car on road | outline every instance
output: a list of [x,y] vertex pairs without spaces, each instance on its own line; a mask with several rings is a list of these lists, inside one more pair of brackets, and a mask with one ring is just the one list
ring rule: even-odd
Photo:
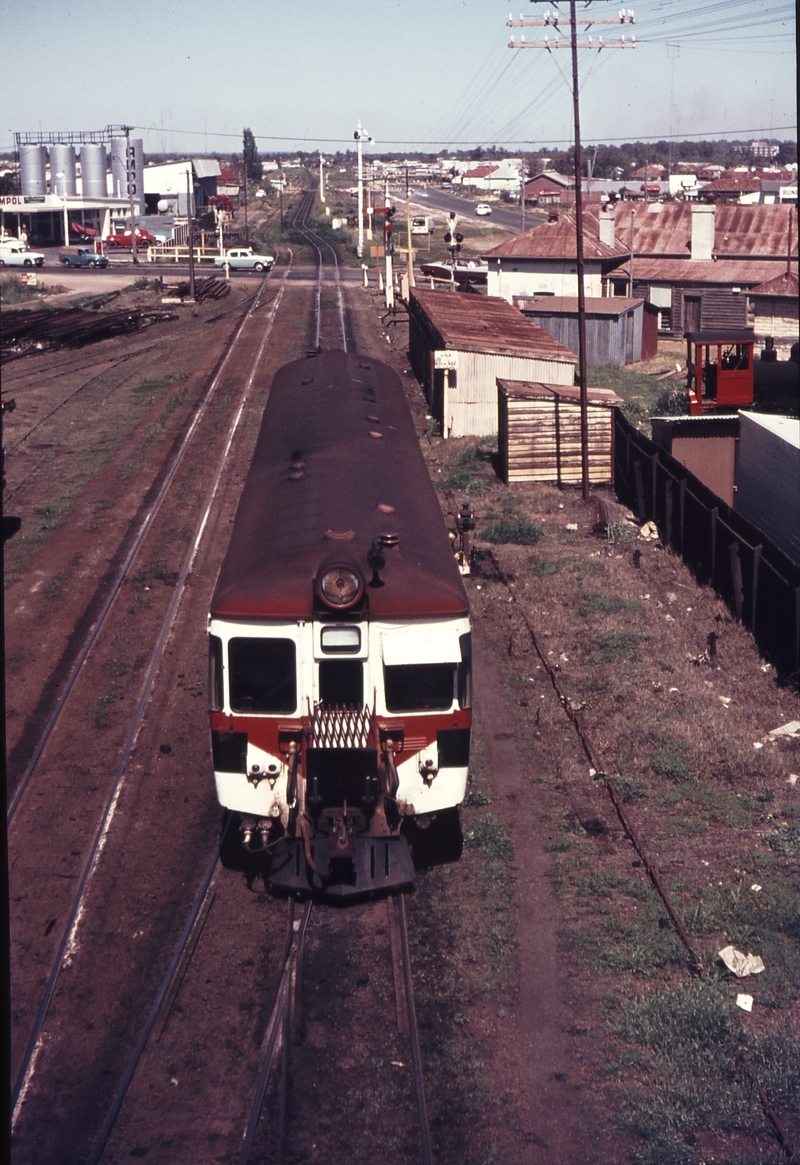
[[0,243],[0,267],[9,266],[40,267],[44,264],[45,258],[43,253],[31,251],[26,244],[17,239],[4,238]]
[[475,211],[476,215],[481,216],[486,216],[491,215],[492,211],[492,207],[488,204],[484,203],[480,203],[476,205]]
[[[133,245],[131,228],[127,228],[123,231],[108,235],[105,241],[106,247],[132,250]],[[156,244],[156,238],[146,230],[137,227],[135,232],[137,249],[143,249]]]
[[91,248],[83,247],[79,247],[76,253],[63,253],[59,254],[59,261],[62,265],[74,267],[105,268],[109,266],[109,259],[104,255],[96,254]]
[[215,267],[223,267],[227,264],[232,269],[254,270],[258,272],[269,271],[274,264],[275,260],[274,256],[260,255],[254,252],[251,247],[230,249],[225,256],[217,256],[214,261]]
[[[488,274],[488,264],[478,259],[464,258],[455,258],[455,282],[486,283]],[[446,259],[436,262],[428,262],[421,265],[421,272],[436,279],[452,281],[453,277],[453,265],[451,260]]]

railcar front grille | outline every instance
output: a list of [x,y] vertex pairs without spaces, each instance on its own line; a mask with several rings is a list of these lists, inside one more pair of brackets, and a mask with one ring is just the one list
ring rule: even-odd
[[311,716],[310,731],[310,746],[314,748],[331,749],[361,749],[369,746],[371,733],[371,711],[366,705],[362,708],[348,707],[343,708],[315,705]]

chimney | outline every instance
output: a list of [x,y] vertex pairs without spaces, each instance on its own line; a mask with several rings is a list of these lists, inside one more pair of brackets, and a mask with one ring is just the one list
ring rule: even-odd
[[714,248],[715,218],[715,206],[711,204],[691,203],[691,243],[690,254],[691,260],[711,260]]
[[612,248],[615,246],[615,218],[616,208],[614,203],[606,203],[600,207],[598,216],[599,224],[599,238],[600,242]]

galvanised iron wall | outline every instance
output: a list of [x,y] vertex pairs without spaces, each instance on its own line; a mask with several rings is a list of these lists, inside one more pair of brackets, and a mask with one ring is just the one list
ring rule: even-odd
[[800,568],[759,530],[708,489],[679,462],[633,427],[620,411],[616,409],[614,484],[618,498],[632,509],[640,522],[656,521],[664,544],[680,555],[701,582],[713,585],[737,619],[750,629],[760,649],[784,675],[800,671]]

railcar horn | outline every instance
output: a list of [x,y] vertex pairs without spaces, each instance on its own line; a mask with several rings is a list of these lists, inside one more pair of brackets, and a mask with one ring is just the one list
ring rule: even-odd
[[399,545],[399,535],[395,533],[378,535],[374,540],[367,556],[368,563],[373,572],[369,585],[372,588],[379,588],[385,585],[384,581],[380,578],[379,571],[385,567],[386,563],[384,555],[384,550],[393,548]]

